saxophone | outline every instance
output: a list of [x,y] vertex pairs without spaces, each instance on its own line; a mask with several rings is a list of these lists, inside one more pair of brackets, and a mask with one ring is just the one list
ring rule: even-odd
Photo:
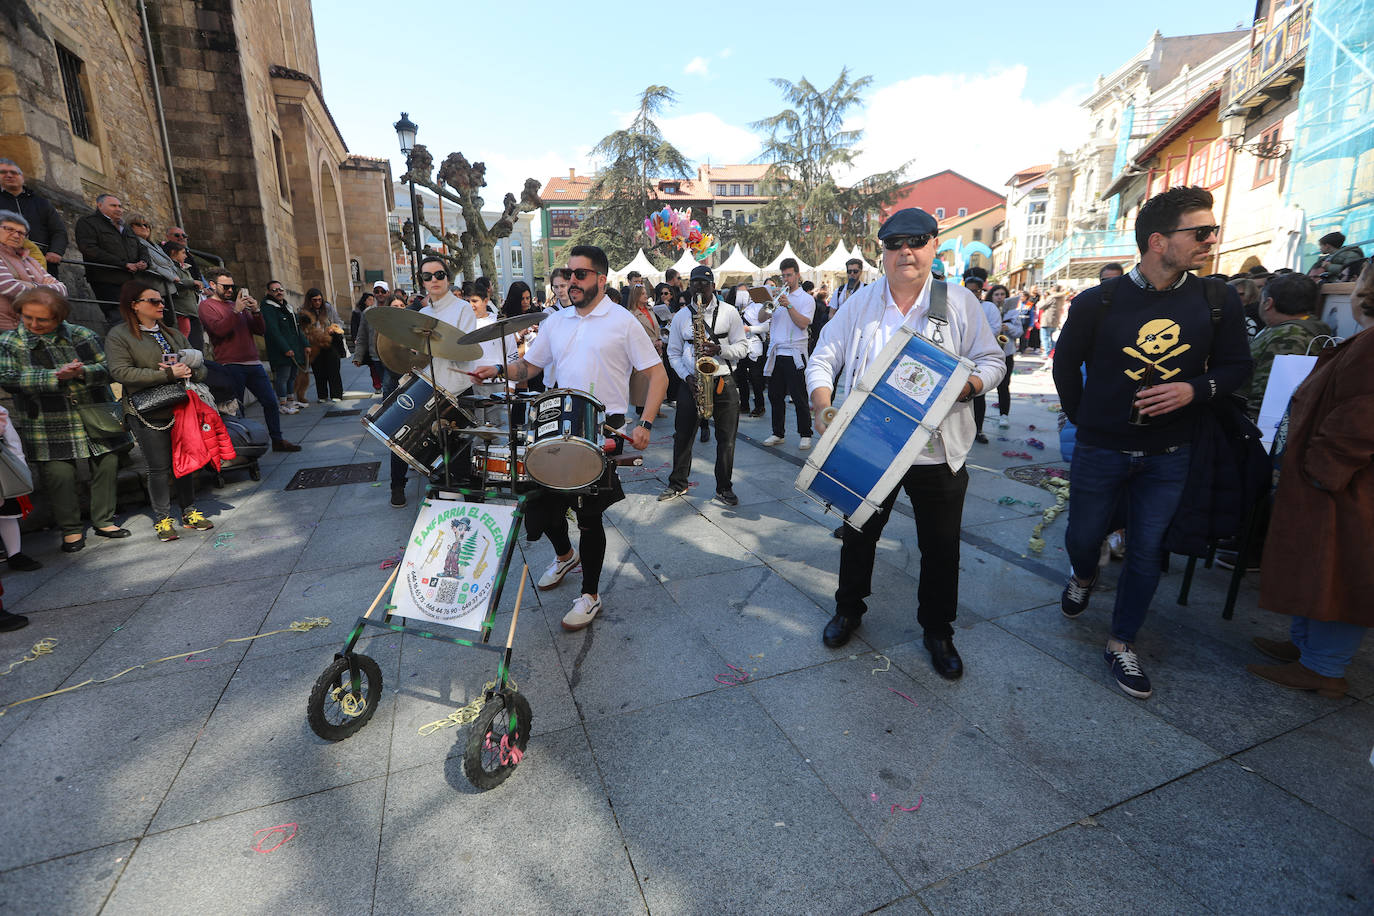
[[711,338],[707,331],[704,312],[706,303],[698,303],[693,315],[693,337],[694,353],[698,354],[695,360],[696,385],[695,400],[699,419],[708,419],[712,418],[714,395],[714,377],[719,367],[717,362],[713,357],[700,355],[703,347]]

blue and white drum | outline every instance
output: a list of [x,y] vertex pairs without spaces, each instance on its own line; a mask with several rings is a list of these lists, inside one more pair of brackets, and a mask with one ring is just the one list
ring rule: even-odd
[[[384,400],[370,408],[362,418],[364,428],[424,477],[444,466],[445,461],[439,424],[446,423],[464,428],[476,425],[472,415],[457,404],[456,399],[424,377],[417,374],[407,374]],[[464,444],[454,433],[451,446]]]
[[850,526],[859,528],[878,510],[954,406],[975,364],[946,350],[915,331],[905,327],[899,328],[846,398],[798,476],[795,487],[843,517]]

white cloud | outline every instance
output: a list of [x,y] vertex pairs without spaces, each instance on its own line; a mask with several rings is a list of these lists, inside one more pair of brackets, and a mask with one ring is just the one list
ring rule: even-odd
[[673,143],[686,157],[701,163],[748,163],[759,154],[759,138],[746,128],[729,123],[710,111],[658,119],[658,124],[666,139]]
[[697,56],[688,63],[684,69],[684,73],[704,76],[708,75],[709,66],[709,62],[705,57]]
[[865,129],[853,178],[896,167],[907,160],[914,160],[907,173],[912,179],[950,168],[999,192],[1009,177],[1025,166],[1054,161],[1058,149],[1075,149],[1087,135],[1087,115],[1077,104],[1087,91],[1080,87],[1070,87],[1051,100],[1036,103],[1025,98],[1027,67],[1019,65],[985,74],[944,74],[919,76],[875,89],[868,98],[865,109],[845,125]]

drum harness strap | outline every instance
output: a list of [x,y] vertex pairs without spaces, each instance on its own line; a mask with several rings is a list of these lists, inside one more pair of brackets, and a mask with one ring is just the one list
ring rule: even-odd
[[928,319],[932,327],[931,337],[934,343],[944,345],[943,329],[948,323],[947,315],[948,311],[947,300],[947,285],[945,281],[933,280],[931,291],[928,314]]

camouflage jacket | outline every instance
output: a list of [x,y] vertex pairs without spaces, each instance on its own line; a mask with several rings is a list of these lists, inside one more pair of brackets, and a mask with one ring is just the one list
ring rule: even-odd
[[[1250,341],[1251,353],[1255,365],[1247,394],[1247,412],[1252,420],[1257,420],[1275,356],[1283,354],[1307,354],[1310,343],[1315,337],[1334,334],[1332,329],[1318,318],[1308,317],[1294,319],[1263,329]],[[1314,346],[1313,355],[1317,352]]]

